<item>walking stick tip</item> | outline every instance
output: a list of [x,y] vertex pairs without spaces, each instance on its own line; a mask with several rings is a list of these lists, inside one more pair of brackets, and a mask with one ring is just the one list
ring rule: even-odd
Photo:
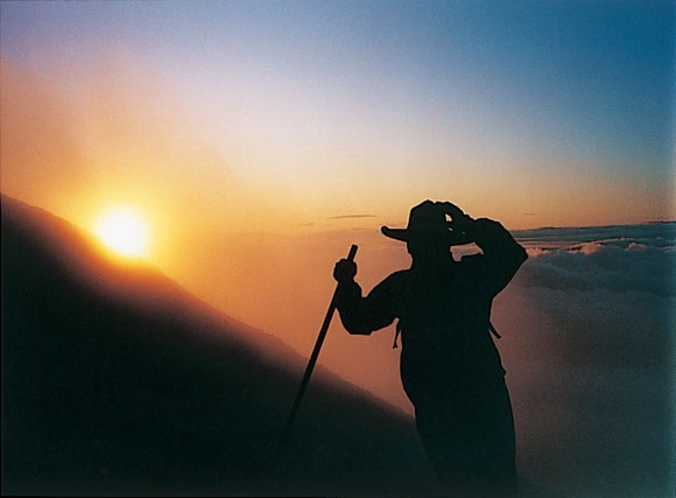
[[352,261],[356,255],[357,249],[358,251],[358,247],[356,244],[352,244],[348,255],[348,260]]

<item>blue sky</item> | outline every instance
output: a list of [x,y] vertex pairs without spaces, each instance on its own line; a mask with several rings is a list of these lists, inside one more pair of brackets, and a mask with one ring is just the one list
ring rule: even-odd
[[[227,187],[253,199],[289,206],[287,215],[308,223],[332,216],[367,213],[391,219],[423,198],[450,198],[479,214],[493,214],[500,207],[513,227],[624,223],[673,218],[674,52],[674,5],[670,2],[526,2],[374,2],[7,2],[2,5],[2,55],[7,65],[18,66],[45,81],[67,105],[84,108],[100,79],[114,82],[131,100],[158,101],[157,107],[173,106],[181,125],[216,155],[233,180]],[[199,179],[210,185],[220,181],[208,175]],[[145,88],[144,78],[154,81],[152,89]],[[10,173],[4,185],[14,188]],[[195,163],[190,171],[209,168]]]

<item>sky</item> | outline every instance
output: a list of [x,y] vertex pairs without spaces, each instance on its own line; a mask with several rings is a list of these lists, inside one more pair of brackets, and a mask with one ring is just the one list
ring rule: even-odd
[[[674,218],[673,181],[674,8],[671,2],[190,2],[2,2],[3,148],[2,190],[47,206],[86,226],[86,214],[118,199],[138,205],[173,238],[179,225],[224,231],[293,231],[404,222],[409,208],[425,198],[450,199],[474,214],[498,216],[512,228],[630,223]],[[335,218],[367,214],[375,218]]]
[[425,199],[451,200],[473,216],[500,220],[508,229],[617,225],[676,219],[674,152],[675,31],[673,2],[531,2],[522,0],[513,2],[95,2],[0,2],[1,192],[46,209],[92,231],[105,213],[122,208],[138,213],[150,230],[147,258],[192,291],[240,319],[265,329],[312,329],[331,292],[331,265],[359,242],[368,285],[409,261],[404,250],[378,235],[380,225],[405,226],[409,208]]
[[[379,235],[380,225],[405,226],[409,209],[426,198],[453,201],[471,215],[499,220],[525,245],[531,257],[495,302],[494,316],[516,412],[522,462],[536,478],[572,497],[591,490],[606,493],[613,482],[625,495],[650,496],[662,490],[674,456],[663,444],[671,439],[669,385],[673,385],[674,263],[674,224],[648,222],[676,220],[674,159],[675,9],[672,1],[532,1],[432,2],[0,2],[0,191],[46,209],[90,231],[109,210],[126,207],[141,215],[152,233],[147,259],[200,297],[239,320],[274,334],[309,356],[335,284],[331,277],[332,264],[357,243],[358,280],[366,291],[391,272],[411,264],[402,244]],[[392,328],[369,337],[349,337],[334,320],[319,363],[411,413],[398,378],[398,352],[392,350]]]
[[[425,199],[450,200],[475,217],[488,216],[513,229],[553,226],[594,226],[676,219],[674,152],[674,7],[672,2],[528,2],[511,2],[168,2],[0,2],[0,65],[0,191],[48,210],[94,232],[102,216],[117,208],[139,213],[150,232],[147,258],[190,289],[221,307],[227,301],[217,279],[220,268],[202,271],[227,257],[243,260],[253,255],[251,248],[267,247],[261,256],[280,262],[263,275],[237,269],[243,279],[285,279],[283,255],[298,259],[307,238],[321,238],[325,268],[366,232],[376,234],[381,225],[405,226],[409,208]],[[265,328],[274,321],[239,314]],[[340,248],[328,243],[348,233]]]

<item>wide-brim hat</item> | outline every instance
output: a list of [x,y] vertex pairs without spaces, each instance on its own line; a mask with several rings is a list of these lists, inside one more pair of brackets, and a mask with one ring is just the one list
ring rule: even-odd
[[437,237],[441,234],[445,239],[449,246],[462,245],[472,242],[474,240],[467,234],[453,229],[451,221],[447,220],[443,203],[437,203],[427,200],[411,209],[409,216],[408,224],[406,228],[392,228],[385,226],[381,227],[381,232],[386,236],[393,239],[406,242],[413,240],[423,240],[433,237]]

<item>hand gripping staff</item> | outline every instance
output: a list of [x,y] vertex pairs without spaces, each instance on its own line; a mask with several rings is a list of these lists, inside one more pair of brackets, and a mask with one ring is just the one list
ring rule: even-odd
[[[301,403],[303,396],[308,384],[330,324],[337,305],[338,286],[336,287],[320,330],[319,334],[303,377],[287,420],[282,439],[284,445],[288,437]],[[357,251],[358,245],[352,245],[346,260],[353,261]]]

